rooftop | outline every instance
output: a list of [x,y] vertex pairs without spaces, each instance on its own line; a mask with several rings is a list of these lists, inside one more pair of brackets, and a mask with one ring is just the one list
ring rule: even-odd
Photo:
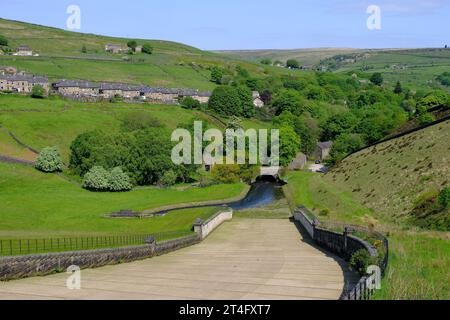
[[10,81],[25,81],[33,83],[48,83],[48,79],[45,77],[36,76],[30,75],[22,75],[19,74],[15,75],[0,75],[0,79]]

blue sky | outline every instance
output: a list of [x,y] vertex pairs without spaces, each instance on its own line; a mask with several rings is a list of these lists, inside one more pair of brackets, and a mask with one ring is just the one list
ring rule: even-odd
[[[273,0],[130,0],[126,1],[96,0],[28,0],[0,0],[0,17],[57,27],[65,29],[68,16],[66,10],[69,5],[78,5],[81,10],[81,32],[117,36],[178,41],[204,49],[274,49],[336,47],[371,48],[424,47],[441,47],[445,44],[450,45],[450,0]],[[366,23],[369,16],[366,12],[367,7],[373,4],[381,7],[382,30],[368,30]]]

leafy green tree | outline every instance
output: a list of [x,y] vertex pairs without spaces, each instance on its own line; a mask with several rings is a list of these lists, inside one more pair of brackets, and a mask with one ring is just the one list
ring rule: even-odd
[[36,169],[47,173],[61,171],[63,168],[63,163],[60,155],[56,147],[47,147],[42,150],[39,155],[35,164]]
[[372,83],[378,86],[382,86],[381,85],[383,82],[383,77],[381,73],[375,73],[371,76],[370,80]]
[[297,91],[292,89],[281,89],[278,93],[272,100],[272,105],[275,110],[277,115],[279,115],[285,111],[290,112],[295,115],[301,115],[305,110],[305,104],[303,96]]
[[136,41],[135,40],[131,40],[127,42],[127,44],[128,48],[129,48],[134,52],[135,52],[138,45]]
[[0,46],[8,46],[8,40],[5,36],[1,35],[0,36]]
[[87,49],[86,45],[83,45],[81,51],[83,53],[87,53]]
[[236,88],[228,86],[218,86],[213,92],[209,100],[208,104],[208,108],[222,115],[227,116],[239,116],[243,115],[243,111],[242,107],[241,98],[239,93]]
[[142,46],[142,53],[148,54],[150,55],[152,54],[154,49],[153,48],[150,44],[147,43]]
[[128,175],[124,173],[121,167],[117,167],[113,169],[112,169],[108,177],[108,188],[109,190],[114,192],[127,191],[132,190],[133,186]]
[[175,185],[177,178],[177,176],[175,172],[171,170],[165,172],[161,178],[160,177],[159,183],[161,186],[168,187]]
[[85,175],[83,181],[83,185],[82,183],[83,188],[93,191],[108,191],[109,189],[110,177],[110,173],[101,166],[95,166],[88,171]]
[[436,119],[431,113],[426,112],[418,116],[418,121],[420,125],[426,125],[431,123],[437,120]]
[[397,81],[396,85],[394,89],[394,93],[397,94],[401,94],[403,91],[403,89],[401,85],[400,81]]
[[446,209],[450,207],[450,187],[446,187],[439,193],[438,200],[439,204]]
[[286,66],[289,68],[294,69],[298,69],[300,68],[300,64],[299,61],[298,61],[294,59],[289,59],[288,61],[287,59]]
[[249,78],[250,76],[250,75],[247,69],[244,68],[238,65],[236,68],[237,73],[239,77],[245,78]]
[[360,149],[364,146],[364,142],[360,134],[354,134],[344,133],[338,137],[334,142],[331,150],[329,159],[327,161],[328,164],[333,164],[337,163],[343,159],[347,155],[356,151]]
[[181,102],[180,102],[183,108],[191,110],[194,109],[198,109],[201,107],[201,103],[197,100],[191,97],[192,96],[187,96],[182,99]]
[[268,58],[263,58],[265,59],[261,59],[260,63],[266,65],[272,65],[272,60]]
[[30,95],[34,98],[41,99],[45,97],[45,90],[42,85],[36,84],[38,85],[34,85],[32,89],[32,94]]
[[253,98],[252,93],[247,87],[243,86],[236,87],[236,91],[240,101],[242,113],[236,115],[241,116],[248,118],[250,118],[254,116],[256,112],[253,102]]
[[213,66],[211,70],[211,81],[217,84],[221,84],[222,79],[224,75],[224,73],[222,69],[216,66]]
[[353,113],[349,112],[345,112],[343,113],[339,113],[329,118],[323,126],[322,140],[326,141],[333,140],[340,135],[344,133],[348,133],[352,132],[358,123],[358,119]]
[[283,126],[285,127],[280,128],[280,157],[279,161],[281,166],[288,166],[298,153],[300,151],[301,143],[300,137],[298,136],[293,128],[288,126]]

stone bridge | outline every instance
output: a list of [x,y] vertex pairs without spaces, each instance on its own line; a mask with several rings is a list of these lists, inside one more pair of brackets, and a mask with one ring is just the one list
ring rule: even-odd
[[357,282],[359,277],[348,270],[344,261],[315,247],[302,237],[295,224],[286,219],[282,220],[270,219],[235,219],[224,224],[201,243],[175,252],[141,261],[81,271],[81,290],[69,290],[66,285],[69,275],[65,273],[0,283],[0,299],[85,299],[116,300],[149,299],[153,300],[168,299],[184,299],[261,300],[338,299],[343,291],[345,284]]
[[281,167],[275,166],[271,166],[273,167],[261,167],[261,171],[260,175],[263,176],[271,176],[275,178],[278,178],[279,176],[279,172]]

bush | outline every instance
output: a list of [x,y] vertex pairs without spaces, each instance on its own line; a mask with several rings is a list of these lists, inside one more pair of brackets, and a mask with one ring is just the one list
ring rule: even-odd
[[43,149],[40,153],[36,162],[35,167],[39,170],[45,172],[52,172],[61,171],[63,167],[63,163],[61,159],[61,157],[56,147],[48,147]]
[[439,194],[438,199],[440,205],[446,209],[449,208],[450,204],[450,189],[449,187],[445,187]]
[[289,59],[286,63],[286,66],[289,68],[295,69],[299,69],[300,68],[300,64],[297,60],[293,59]]
[[437,120],[435,118],[432,114],[428,113],[424,113],[419,116],[418,119],[420,125],[426,125],[431,123]]
[[363,249],[361,249],[352,255],[349,263],[351,268],[356,271],[362,276],[366,275],[367,273],[367,268],[371,265],[375,264],[375,259],[371,256],[367,250]]
[[149,44],[144,44],[142,47],[142,53],[151,54],[153,53],[153,47]]
[[83,188],[93,191],[109,191],[110,176],[109,172],[100,166],[95,166],[88,171],[85,175],[83,181]]
[[0,46],[8,46],[8,40],[5,36],[1,35],[0,36]]
[[372,83],[378,86],[380,86],[383,82],[383,77],[381,73],[375,73],[371,76],[370,80]]
[[161,186],[168,187],[175,185],[177,179],[177,175],[174,171],[170,170],[169,170],[160,178],[159,183]]
[[43,87],[42,86],[38,84],[39,85],[34,85],[32,89],[32,94],[30,95],[34,98],[43,99],[45,95],[45,91]]
[[112,191],[116,192],[123,191],[127,191],[132,190],[133,186],[130,181],[130,179],[126,173],[124,173],[120,167],[117,167],[113,169],[109,175],[109,190]]
[[189,96],[182,98],[181,102],[182,107],[186,109],[199,109],[201,105],[201,103],[197,100]]
[[425,192],[418,196],[418,197],[414,202],[413,208],[416,209],[424,208],[425,207],[429,205],[427,204],[433,203],[435,202],[438,196],[438,191],[434,190],[430,190],[426,192]]
[[223,78],[224,73],[222,69],[216,66],[214,66],[211,70],[211,81],[218,84],[221,84],[222,76]]

